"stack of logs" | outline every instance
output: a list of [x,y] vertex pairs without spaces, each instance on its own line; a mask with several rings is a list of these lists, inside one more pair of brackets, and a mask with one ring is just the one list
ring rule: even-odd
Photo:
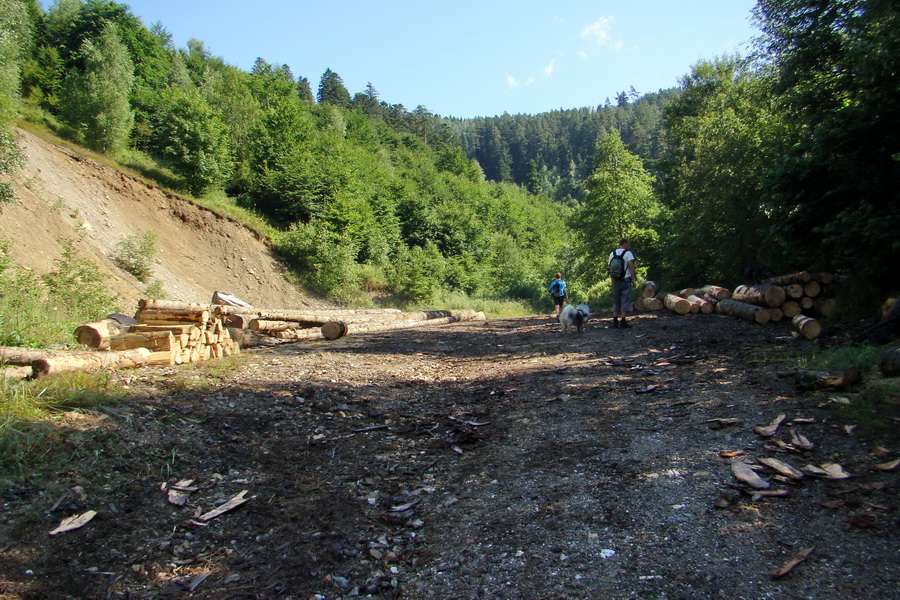
[[719,314],[730,315],[760,324],[789,318],[799,335],[807,339],[814,339],[821,334],[821,325],[815,317],[828,317],[835,310],[835,301],[828,293],[834,277],[829,273],[812,273],[803,271],[767,280],[763,283],[754,285],[740,285],[732,292],[720,286],[708,285],[701,288],[689,288],[673,293],[657,294],[655,284],[649,282],[641,288],[639,297],[635,304],[636,310],[659,310],[664,307],[680,315],[715,312]]

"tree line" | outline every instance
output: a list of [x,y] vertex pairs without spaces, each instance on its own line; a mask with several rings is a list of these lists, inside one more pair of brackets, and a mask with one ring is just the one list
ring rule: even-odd
[[[540,307],[549,275],[561,268],[584,298],[605,294],[605,258],[620,236],[632,237],[645,276],[669,286],[737,282],[744,267],[826,269],[846,273],[871,290],[888,291],[900,248],[895,236],[900,178],[897,10],[887,0],[759,0],[752,14],[762,33],[749,56],[722,56],[696,62],[675,88],[641,95],[632,89],[601,105],[537,114],[458,119],[383,101],[371,83],[353,96],[331,68],[322,75],[314,95],[310,80],[260,58],[247,73],[218,59],[197,39],[177,49],[161,23],[148,28],[123,4],[107,0],[58,0],[45,12],[35,0],[0,0],[0,109],[7,124],[17,114],[49,124],[63,135],[114,157],[150,156],[171,175],[171,184],[197,196],[223,192],[238,205],[261,214],[276,227],[275,242],[282,257],[304,283],[340,300],[360,301],[366,289],[381,288],[398,297],[426,303],[448,292],[498,299],[517,298]],[[0,137],[0,170],[12,171],[18,159],[9,132]]]

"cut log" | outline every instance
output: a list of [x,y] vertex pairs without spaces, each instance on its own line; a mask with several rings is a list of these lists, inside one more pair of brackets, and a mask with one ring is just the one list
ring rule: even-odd
[[31,366],[4,366],[0,368],[0,381],[5,380],[20,380],[28,378],[33,375],[33,370]]
[[782,311],[784,316],[788,318],[792,318],[800,314],[802,309],[799,302],[792,300],[788,300],[780,307]]
[[792,322],[794,328],[804,339],[815,339],[820,336],[822,328],[820,323],[815,319],[801,314],[793,317]]
[[210,304],[190,303],[169,300],[151,299],[140,299],[138,302],[139,311],[160,310],[191,311],[206,311],[210,310]]
[[775,322],[779,322],[784,318],[784,314],[782,308],[770,308],[768,309],[770,316],[770,321]]
[[737,287],[732,294],[732,299],[744,302],[772,307],[779,307],[785,303],[786,295],[784,288],[780,285],[764,284],[750,286],[742,285]]
[[127,333],[111,336],[109,342],[109,346],[111,350],[124,350],[138,348],[142,347],[154,350],[172,350],[174,343],[174,334],[170,331],[153,331],[141,333]]
[[700,289],[701,292],[714,298],[717,300],[721,300],[730,299],[732,296],[731,292],[726,288],[714,285],[706,285]]
[[223,314],[219,317],[224,321],[225,326],[242,329],[249,329],[249,325],[252,320],[258,318],[258,315],[254,314]]
[[811,298],[815,298],[819,296],[821,292],[821,287],[818,281],[813,280],[803,285],[804,295]]
[[794,375],[794,382],[796,387],[801,390],[817,390],[831,388],[843,388],[852,385],[860,380],[860,370],[856,367],[852,367],[843,371],[818,371],[802,369],[796,371]]
[[808,310],[812,308],[814,304],[814,299],[810,297],[805,296],[798,301],[800,305],[802,310]]
[[696,311],[704,314],[711,314],[714,310],[714,305],[710,302],[703,298],[696,295],[691,295],[686,298],[693,306],[697,306],[698,310]]
[[811,273],[811,279],[818,282],[824,286],[829,285],[834,282],[834,277],[832,273],[828,272],[818,272],[814,273]]
[[894,306],[898,301],[898,298],[894,297],[888,297],[884,302],[882,306],[882,317],[887,317],[887,316]]
[[819,297],[819,298],[814,299],[812,309],[815,314],[824,318],[826,318],[833,314],[836,307],[836,301],[832,298]]
[[640,297],[635,300],[633,305],[636,311],[655,311],[664,308],[662,301],[657,298],[648,298]]
[[812,279],[811,274],[807,271],[802,271],[800,272],[779,276],[766,280],[767,283],[778,285],[789,285],[795,283],[806,284]]
[[732,299],[719,301],[716,305],[716,312],[720,314],[733,316],[756,323],[761,324],[767,323],[771,317],[769,311],[764,307]]
[[[273,332],[299,328],[298,321],[269,320],[258,318],[250,321],[248,329],[254,331]],[[321,323],[317,326],[322,327]]]
[[485,320],[484,312],[466,311],[462,314],[441,318],[425,320],[414,320],[383,322],[344,322],[340,321],[330,322],[322,326],[321,331],[323,337],[332,340],[351,334],[374,332],[453,323],[462,321]]
[[787,297],[795,299],[801,298],[804,294],[804,285],[797,283],[782,286],[786,293]]
[[695,295],[696,291],[695,288],[686,288],[675,292],[675,295],[686,299],[690,296]]
[[210,319],[210,311],[207,309],[174,309],[148,309],[139,311],[137,317],[140,322],[146,324],[171,322],[169,323],[190,322],[200,323],[205,325]]
[[690,311],[690,303],[685,298],[672,294],[666,294],[664,298],[664,303],[665,307],[679,315],[687,315]]
[[71,371],[79,371],[88,372],[109,369],[135,368],[148,364],[151,352],[144,348],[137,348],[133,350],[74,353],[36,360],[32,364],[35,377]]
[[35,360],[57,356],[59,353],[50,350],[16,347],[0,347],[0,364],[5,365],[26,366],[30,367]]
[[654,298],[657,292],[657,286],[654,282],[650,281],[646,281],[641,287],[639,291],[639,297],[646,299]]
[[900,376],[900,347],[896,347],[887,350],[882,353],[879,364],[881,372],[887,377],[895,377]]
[[119,320],[111,318],[107,318],[102,320],[81,325],[74,330],[74,336],[77,343],[98,349],[109,349],[109,339],[111,336],[127,332],[129,326],[122,324]]
[[252,305],[234,296],[217,291],[215,291],[212,297],[211,304],[218,305],[234,306],[237,307],[252,308]]

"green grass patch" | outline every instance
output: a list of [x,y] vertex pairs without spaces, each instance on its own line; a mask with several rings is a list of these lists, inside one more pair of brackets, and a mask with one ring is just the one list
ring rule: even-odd
[[806,369],[832,371],[844,370],[855,366],[864,374],[877,366],[884,348],[877,346],[842,346],[818,351],[798,357],[798,367]]

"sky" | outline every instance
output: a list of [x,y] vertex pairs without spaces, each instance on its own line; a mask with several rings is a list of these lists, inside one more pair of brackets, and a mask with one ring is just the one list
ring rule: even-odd
[[633,87],[640,95],[676,86],[697,61],[749,50],[749,41],[758,33],[750,19],[755,0],[482,0],[428,1],[401,3],[354,0],[121,0],[149,27],[158,21],[169,31],[176,47],[185,49],[190,38],[201,40],[210,54],[248,72],[258,56],[275,65],[287,64],[295,76],[307,77],[315,95],[323,72],[329,68],[341,77],[351,96],[372,84],[383,102],[402,105],[411,111],[420,105],[441,116],[467,118],[598,106]]

